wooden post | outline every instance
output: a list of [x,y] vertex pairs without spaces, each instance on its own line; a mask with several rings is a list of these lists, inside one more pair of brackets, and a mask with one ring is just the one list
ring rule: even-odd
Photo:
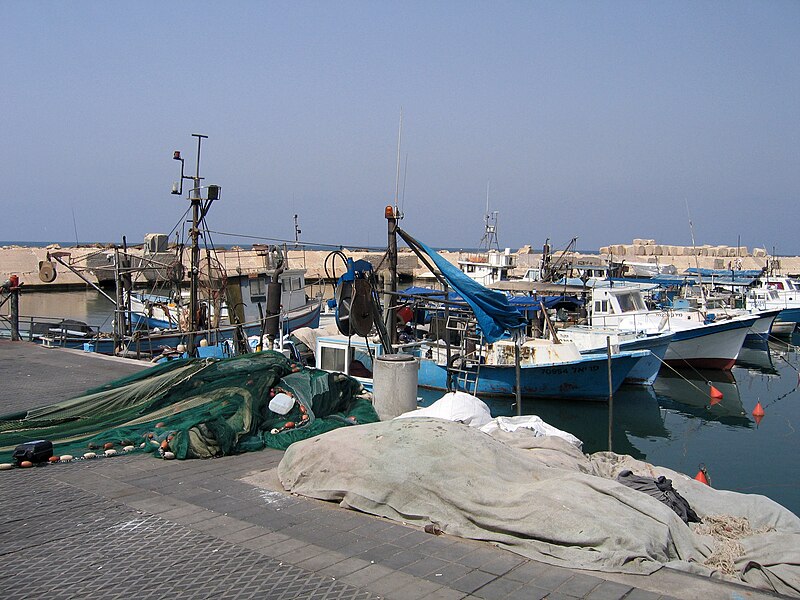
[[11,341],[20,341],[19,326],[19,286],[12,286],[10,293],[10,311]]

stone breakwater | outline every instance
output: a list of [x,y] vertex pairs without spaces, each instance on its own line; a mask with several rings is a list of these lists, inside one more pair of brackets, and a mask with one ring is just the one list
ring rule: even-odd
[[[56,279],[51,283],[43,283],[38,276],[40,263],[46,260],[48,252],[60,252],[64,261],[73,265],[91,281],[113,285],[114,273],[114,249],[101,246],[59,247],[54,245],[47,248],[15,246],[0,247],[0,282],[4,281],[12,274],[16,274],[27,288],[50,289],[85,287],[86,283],[78,276],[61,265],[56,264]],[[736,265],[737,260],[741,269],[760,269],[766,266],[768,258],[765,250],[757,248],[750,252],[742,248],[724,246],[703,246],[691,247],[656,244],[654,240],[634,240],[634,244],[605,246],[596,254],[570,253],[568,263],[599,264],[608,259],[665,264],[673,264],[679,272],[691,267],[726,269]],[[316,250],[288,249],[289,268],[306,268],[306,282],[311,283],[341,275],[344,267],[341,260],[331,258],[327,260],[328,273],[325,268],[329,251]],[[253,276],[265,271],[265,256],[256,249],[234,248],[218,251],[217,257],[229,278]],[[398,258],[399,277],[406,280],[431,278],[429,270],[409,249],[401,247]],[[541,255],[527,246],[513,254],[515,267],[511,272],[511,276],[522,276],[529,267],[538,267]],[[175,250],[152,255],[161,267],[148,269],[138,281],[143,285],[166,272],[168,265],[175,262]],[[368,260],[380,273],[388,267],[383,253],[343,249],[348,258]],[[779,257],[781,272],[791,274],[800,274],[800,257]],[[443,251],[442,255],[453,264],[457,264],[460,253]],[[142,248],[129,249],[133,255],[148,260]],[[189,264],[188,249],[183,256],[183,264]]]

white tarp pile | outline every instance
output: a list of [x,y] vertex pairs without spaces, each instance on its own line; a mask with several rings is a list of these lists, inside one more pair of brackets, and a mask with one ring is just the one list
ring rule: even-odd
[[561,437],[531,435],[529,431],[508,432],[499,427],[489,434],[457,422],[426,418],[407,418],[337,430],[290,446],[277,470],[284,489],[306,496],[339,502],[346,507],[422,526],[433,523],[446,533],[468,538],[492,541],[530,558],[565,567],[647,574],[665,566],[722,577],[714,560],[715,538],[695,533],[672,509],[647,494],[627,487],[613,479],[621,470],[629,469],[638,475],[669,477],[677,490],[700,516],[717,515],[746,518],[755,533],[738,541],[740,551],[734,554],[735,573],[741,581],[784,594],[800,596],[800,518],[765,497],[715,490],[678,473],[607,452],[588,456]]

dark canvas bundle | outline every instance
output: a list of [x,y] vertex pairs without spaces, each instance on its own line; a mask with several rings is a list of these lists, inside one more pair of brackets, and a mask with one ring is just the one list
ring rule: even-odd
[[671,508],[678,514],[685,523],[694,522],[701,522],[699,517],[684,498],[673,488],[671,480],[661,476],[656,479],[634,475],[631,470],[623,470],[617,477],[617,481],[628,487],[645,493],[657,499]]
[[18,465],[24,461],[29,461],[33,463],[38,463],[47,461],[53,454],[53,445],[51,441],[45,440],[37,440],[24,443],[17,446],[14,451],[12,457]]

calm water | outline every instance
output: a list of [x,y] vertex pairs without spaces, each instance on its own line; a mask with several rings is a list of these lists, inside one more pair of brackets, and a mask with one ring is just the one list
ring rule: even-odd
[[[624,387],[615,394],[613,407],[612,450],[695,476],[700,464],[705,464],[714,488],[764,494],[800,515],[800,397],[799,384],[800,355],[785,343],[745,347],[732,373],[683,371],[679,375],[663,371],[653,388]],[[608,408],[607,404],[546,401],[523,401],[523,413],[537,415],[553,425],[570,432],[583,440],[585,453],[608,449]],[[110,331],[111,325],[111,304],[96,292],[90,290],[58,293],[26,292],[20,298],[20,314],[75,318]],[[491,401],[494,416],[516,414],[511,402]],[[723,401],[713,406],[709,405],[708,381],[724,393]],[[766,414],[758,425],[751,413],[759,400]],[[426,402],[440,397],[439,393],[422,392]],[[255,307],[248,307],[248,314],[257,314]],[[795,334],[794,344],[800,344],[800,336]]]

